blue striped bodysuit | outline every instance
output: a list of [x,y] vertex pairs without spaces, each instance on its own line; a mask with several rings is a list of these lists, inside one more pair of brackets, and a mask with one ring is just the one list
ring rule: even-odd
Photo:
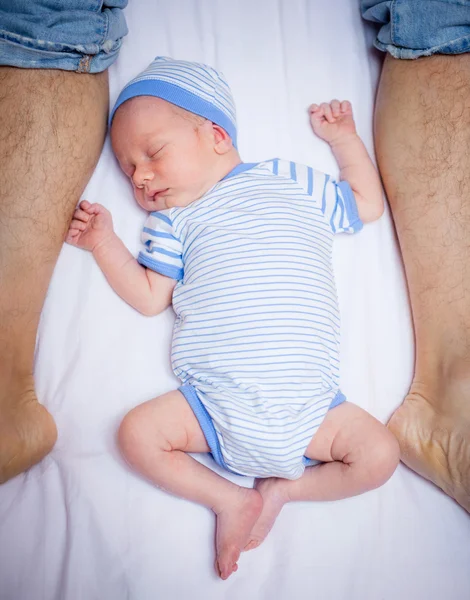
[[173,294],[173,306],[176,313],[172,351],[173,370],[182,383],[181,389],[198,419],[214,458],[222,467],[239,474],[258,477],[300,478],[309,462],[303,454],[329,409],[345,400],[339,388],[339,312],[332,265],[332,249],[334,233],[355,232],[362,228],[353,193],[347,182],[336,182],[329,176],[297,163],[275,159],[255,164],[240,164],[202,197],[189,205],[152,213],[148,216],[142,235],[143,247],[138,259],[141,264],[178,281]]

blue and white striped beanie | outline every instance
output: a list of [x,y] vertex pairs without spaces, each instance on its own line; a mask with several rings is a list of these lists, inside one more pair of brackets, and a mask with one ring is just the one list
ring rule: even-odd
[[126,101],[137,96],[152,96],[161,98],[188,111],[208,119],[223,128],[230,136],[235,147],[237,147],[237,134],[235,105],[230,88],[223,75],[208,65],[158,56],[147,68],[125,86],[121,92],[114,106],[109,119],[110,125],[118,107]]

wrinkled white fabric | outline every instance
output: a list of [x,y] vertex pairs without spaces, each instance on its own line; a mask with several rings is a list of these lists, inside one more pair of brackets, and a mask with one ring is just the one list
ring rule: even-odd
[[[120,420],[132,406],[178,387],[170,367],[170,340],[174,317],[171,309],[154,319],[140,316],[113,293],[90,254],[68,246],[61,253],[44,308],[38,338],[36,361],[37,392],[57,420],[60,436],[54,451],[39,465],[0,488],[0,600],[161,600],[194,598],[208,600],[283,600],[315,598],[323,600],[460,600],[470,597],[470,520],[465,512],[435,487],[402,466],[383,488],[358,497],[333,503],[299,503],[286,506],[263,546],[240,557],[239,571],[224,583],[214,573],[214,519],[211,511],[162,492],[132,473],[119,456],[114,437]],[[326,144],[315,138],[308,125],[308,104],[336,98],[352,100],[359,132],[372,152],[372,106],[380,67],[379,54],[372,50],[372,36],[361,23],[358,3],[347,0],[311,1],[133,0],[125,11],[130,31],[118,60],[110,71],[111,104],[123,86],[158,54],[208,63],[223,71],[230,83],[237,105],[240,153],[247,163],[279,155],[336,175],[335,163]],[[389,213],[380,222],[365,227],[359,236],[337,236],[334,257],[342,320],[341,388],[346,396],[385,422],[406,392],[412,375],[413,339],[404,276]],[[136,255],[145,214],[135,205],[129,184],[119,170],[107,140],[98,166],[83,197],[104,204],[112,211],[116,230]],[[252,481],[228,475],[248,486]]]

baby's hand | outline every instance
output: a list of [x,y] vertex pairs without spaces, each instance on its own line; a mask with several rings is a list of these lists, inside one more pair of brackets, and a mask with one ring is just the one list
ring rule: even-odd
[[332,100],[331,103],[323,103],[320,105],[312,104],[309,108],[309,112],[311,125],[315,134],[322,139],[330,144],[337,142],[342,138],[356,133],[356,129],[353,117],[351,103],[347,101]]
[[110,212],[100,204],[91,204],[85,200],[80,203],[73,216],[65,241],[70,244],[86,250],[92,251],[100,244],[114,233],[112,217]]

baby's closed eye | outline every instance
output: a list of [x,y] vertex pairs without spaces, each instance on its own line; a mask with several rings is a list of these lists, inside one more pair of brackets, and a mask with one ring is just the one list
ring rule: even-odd
[[164,147],[164,145],[157,147],[151,149],[148,153],[149,158],[155,158],[161,151]]

